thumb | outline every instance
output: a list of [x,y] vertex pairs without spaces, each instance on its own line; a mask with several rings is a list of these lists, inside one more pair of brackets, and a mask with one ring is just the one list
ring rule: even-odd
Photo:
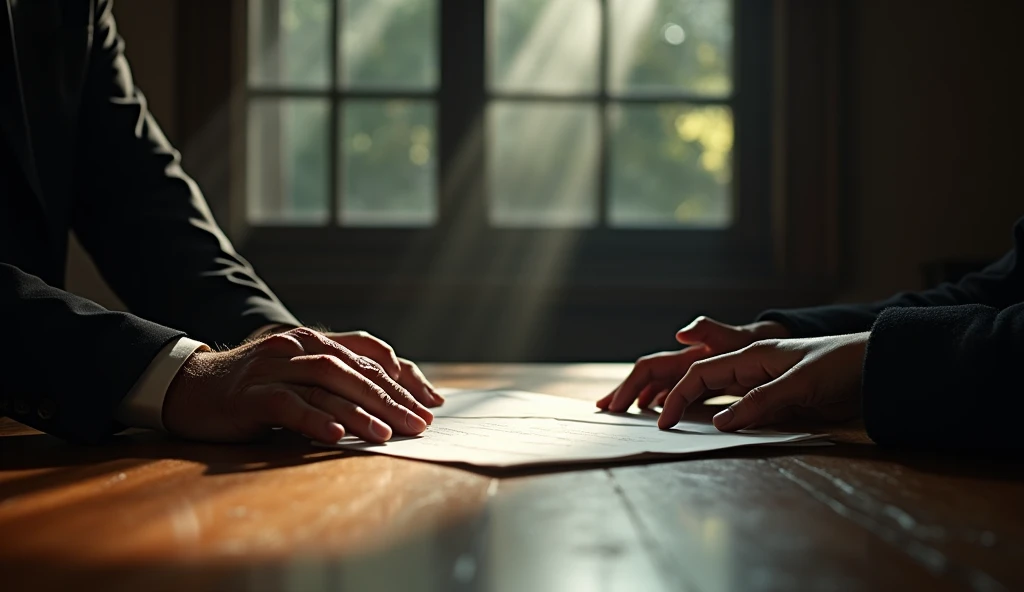
[[714,426],[722,431],[736,431],[757,424],[767,423],[783,409],[798,404],[806,394],[806,387],[795,378],[792,369],[775,380],[752,389],[738,401],[716,415],[713,419]]
[[701,316],[677,332],[676,338],[679,343],[684,345],[705,344],[712,350],[717,351],[737,349],[736,347],[729,347],[730,343],[735,341],[735,336],[738,330],[732,326],[724,324],[707,317]]

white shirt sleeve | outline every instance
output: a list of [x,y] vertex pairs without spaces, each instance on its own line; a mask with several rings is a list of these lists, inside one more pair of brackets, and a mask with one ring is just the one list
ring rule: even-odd
[[181,337],[168,343],[157,355],[135,384],[127,396],[123,399],[116,412],[115,417],[117,421],[128,426],[164,430],[162,419],[163,404],[168,388],[184,362],[196,351],[202,348],[209,349],[205,344],[185,337]]

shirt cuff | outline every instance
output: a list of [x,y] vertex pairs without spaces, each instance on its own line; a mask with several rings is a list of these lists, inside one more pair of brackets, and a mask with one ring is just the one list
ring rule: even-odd
[[186,360],[198,349],[210,349],[201,342],[185,337],[179,337],[165,345],[140,377],[130,392],[118,406],[115,417],[118,422],[131,427],[149,428],[163,431],[162,413],[164,400],[169,386]]

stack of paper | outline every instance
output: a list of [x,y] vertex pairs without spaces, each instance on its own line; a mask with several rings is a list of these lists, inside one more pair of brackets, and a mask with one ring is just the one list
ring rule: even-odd
[[383,444],[371,444],[349,436],[335,444],[337,448],[366,451],[426,461],[464,463],[481,466],[500,467],[557,463],[592,462],[655,455],[684,455],[742,446],[805,442],[819,437],[809,434],[791,434],[749,429],[740,433],[722,433],[709,424],[683,422],[668,431],[658,430],[655,415],[613,414],[600,412],[589,402],[520,391],[462,391],[448,394],[444,406],[434,409],[434,423],[418,437],[396,437]]

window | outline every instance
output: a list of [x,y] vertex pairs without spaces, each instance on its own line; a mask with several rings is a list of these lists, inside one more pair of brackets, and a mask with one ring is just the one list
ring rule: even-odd
[[[759,0],[248,0],[245,6],[246,61],[244,189],[234,191],[233,212],[244,211],[244,251],[299,315],[343,326],[359,322],[388,336],[372,323],[398,309],[427,335],[422,315],[448,319],[422,302],[444,302],[456,318],[470,310],[484,334],[534,321],[538,315],[593,306],[612,311],[636,308],[640,291],[677,311],[680,291],[713,288],[772,277],[772,2]],[[473,357],[430,350],[428,358]]]
[[[474,48],[488,59],[448,60],[456,71],[441,73],[440,7],[437,0],[252,0],[249,5],[247,220],[254,225],[383,227],[429,227],[438,223],[438,119],[457,119],[460,105],[440,103],[439,81],[464,89],[481,78],[459,70],[482,64],[486,89],[467,89],[470,94],[484,94],[486,105],[486,182],[479,198],[485,202],[489,227],[728,228],[736,205],[732,182],[734,129],[733,6],[732,0],[482,0],[486,31],[485,47]],[[449,30],[473,24],[463,15]]]

